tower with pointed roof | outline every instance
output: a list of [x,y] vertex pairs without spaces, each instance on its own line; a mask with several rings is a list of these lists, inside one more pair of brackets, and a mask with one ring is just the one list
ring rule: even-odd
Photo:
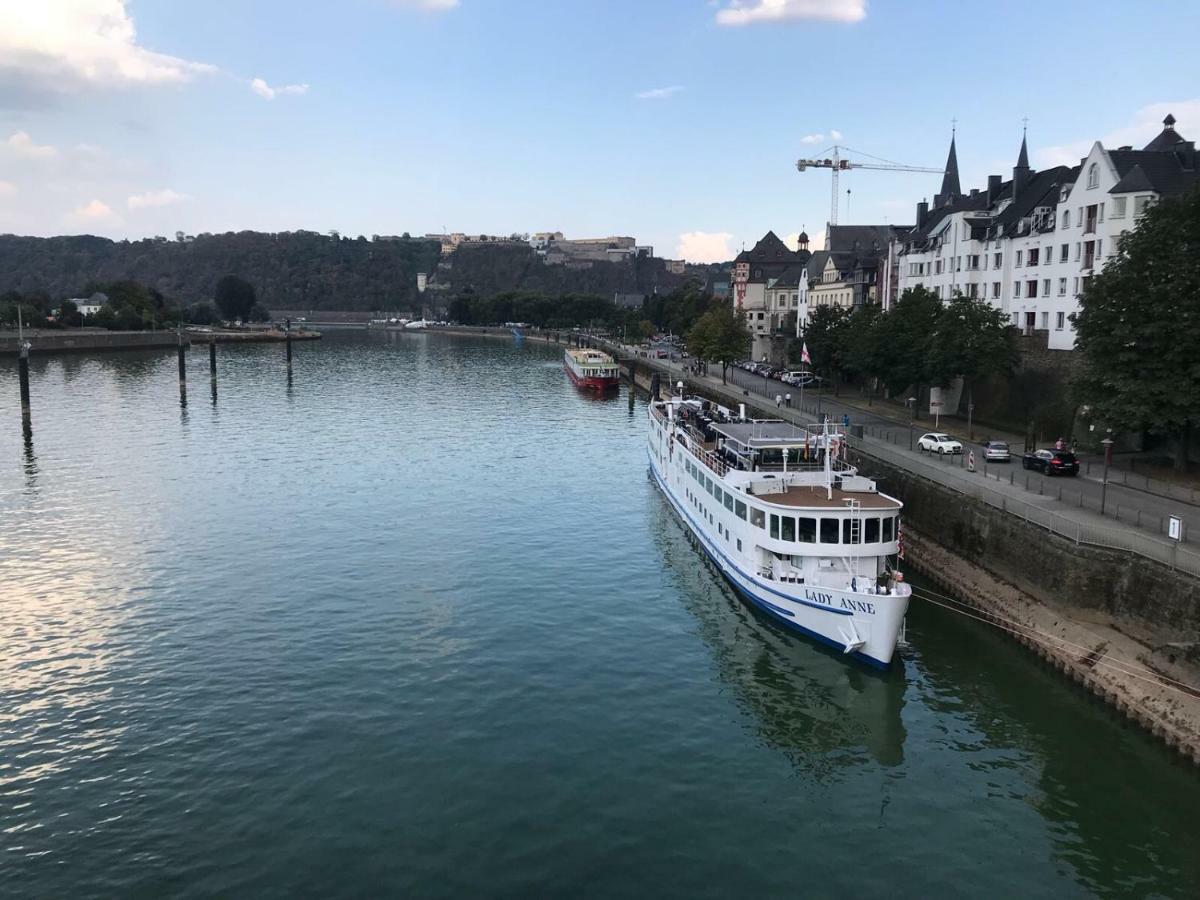
[[1022,140],[1017,163],[1013,170],[1012,187],[1012,196],[1015,201],[1021,189],[1029,182],[1032,172],[1029,165],[1027,148],[1026,131],[1023,126]]
[[952,138],[950,146],[941,189],[934,197],[934,209],[950,204],[961,195],[956,149],[956,138],[955,129],[952,129]]

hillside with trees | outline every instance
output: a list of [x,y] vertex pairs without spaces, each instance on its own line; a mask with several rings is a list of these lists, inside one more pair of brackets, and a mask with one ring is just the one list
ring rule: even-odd
[[[92,236],[40,238],[0,235],[0,292],[43,292],[54,301],[79,295],[87,284],[135,281],[185,306],[213,301],[219,279],[233,274],[254,286],[259,304],[267,309],[412,311],[431,298],[449,299],[461,292],[487,297],[510,291],[541,293],[550,295],[636,293],[666,292],[685,283],[684,276],[667,273],[661,259],[642,258],[625,262],[596,261],[585,267],[546,265],[530,246],[514,243],[464,246],[442,259],[437,241],[408,239],[374,241],[305,231],[273,233],[247,232],[205,234],[185,240],[151,239],[119,242]],[[417,273],[428,273],[439,288],[421,298],[416,289]]]

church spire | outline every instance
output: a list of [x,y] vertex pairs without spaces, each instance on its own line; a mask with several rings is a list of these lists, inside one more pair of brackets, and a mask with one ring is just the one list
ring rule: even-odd
[[1013,170],[1012,189],[1012,196],[1015,201],[1019,192],[1029,181],[1032,173],[1029,166],[1026,135],[1026,129],[1023,125],[1022,142],[1017,163]]
[[961,195],[956,149],[956,129],[952,128],[952,138],[944,174],[941,189],[935,197],[934,202],[935,208],[948,204],[954,199]]

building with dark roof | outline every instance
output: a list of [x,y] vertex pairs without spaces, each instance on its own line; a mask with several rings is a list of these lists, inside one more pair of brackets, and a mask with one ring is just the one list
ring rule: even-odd
[[886,309],[907,287],[926,287],[946,301],[958,294],[982,298],[1007,313],[1013,325],[1027,333],[1044,332],[1050,349],[1073,349],[1075,336],[1069,318],[1078,308],[1078,296],[1089,280],[1117,251],[1121,237],[1135,225],[1146,208],[1163,197],[1177,196],[1198,186],[1200,158],[1194,143],[1176,132],[1174,116],[1166,116],[1162,131],[1140,151],[1128,146],[1108,150],[1098,141],[1076,167],[1060,166],[1040,171],[1031,168],[1024,134],[1010,180],[990,175],[985,188],[959,192],[956,149],[953,139],[943,187],[931,204],[919,202],[915,227],[890,242],[879,291]]
[[799,276],[795,275],[795,286],[772,289],[781,277],[791,278],[802,269],[810,257],[807,234],[803,231],[799,234],[797,251],[790,250],[773,231],[769,231],[749,250],[744,250],[735,257],[733,267],[733,300],[735,307],[745,313],[748,326],[754,339],[752,350],[754,359],[774,358],[780,354],[777,337],[794,334],[793,318],[799,316],[800,304]]

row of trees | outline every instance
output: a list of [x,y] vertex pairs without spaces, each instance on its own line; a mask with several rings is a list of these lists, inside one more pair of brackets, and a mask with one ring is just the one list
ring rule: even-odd
[[11,290],[0,295],[0,327],[14,328],[20,320],[29,328],[98,327],[113,330],[139,330],[176,327],[180,322],[207,325],[221,320],[266,321],[270,315],[257,302],[255,288],[243,279],[230,275],[218,281],[214,304],[203,301],[184,308],[170,301],[159,291],[134,280],[123,280],[107,283],[89,282],[79,295],[89,297],[102,292],[108,300],[95,314],[86,317],[80,314],[76,303],[70,299],[54,302],[45,291],[20,292]]
[[[866,306],[853,310],[819,306],[811,315],[803,337],[817,372],[836,384],[846,381],[880,386],[892,394],[929,385],[945,386],[961,375],[969,403],[976,384],[991,376],[1012,373],[1017,361],[1014,337],[1004,313],[982,300],[960,295],[945,303],[925,288],[913,288],[903,293],[892,310],[885,314],[878,307]],[[793,347],[793,361],[799,363],[800,345]]]

